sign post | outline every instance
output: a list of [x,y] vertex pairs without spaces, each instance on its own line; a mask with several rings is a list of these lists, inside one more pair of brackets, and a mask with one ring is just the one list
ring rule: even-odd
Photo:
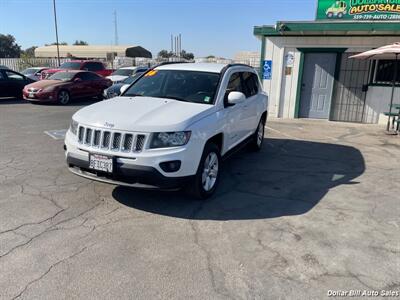
[[272,78],[272,60],[266,60],[264,61],[263,70],[263,79],[266,80],[271,80]]

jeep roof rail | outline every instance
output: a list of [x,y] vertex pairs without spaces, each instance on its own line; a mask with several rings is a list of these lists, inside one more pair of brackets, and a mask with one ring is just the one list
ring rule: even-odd
[[152,67],[151,69],[153,69],[157,67],[165,65],[175,64],[188,63],[185,61],[179,61],[175,62],[162,62]]
[[253,67],[247,64],[239,63],[230,63],[232,64],[228,64],[226,67],[228,68],[237,66],[241,66],[253,68]]

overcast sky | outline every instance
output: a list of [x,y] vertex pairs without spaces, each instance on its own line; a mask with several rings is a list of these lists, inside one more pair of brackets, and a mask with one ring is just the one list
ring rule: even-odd
[[[59,33],[59,40],[72,44],[76,39],[86,41],[90,44],[109,45],[114,42],[114,25],[113,10],[117,11],[119,45],[141,45],[155,54],[162,49],[170,49],[170,34],[182,34],[182,48],[199,56],[215,55],[226,57],[232,57],[235,52],[243,50],[259,51],[260,43],[253,35],[253,25],[272,25],[279,20],[314,20],[317,0],[132,0],[56,0],[58,17]],[[14,35],[18,42],[24,49],[34,45],[38,46],[54,42],[55,37],[52,0],[0,0],[0,33]]]

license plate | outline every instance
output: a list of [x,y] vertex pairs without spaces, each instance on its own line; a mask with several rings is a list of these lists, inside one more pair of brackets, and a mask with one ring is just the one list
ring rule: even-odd
[[33,93],[29,93],[28,97],[31,98],[35,98],[35,94]]
[[113,158],[108,156],[96,154],[91,154],[89,158],[89,168],[92,169],[109,173],[113,173]]

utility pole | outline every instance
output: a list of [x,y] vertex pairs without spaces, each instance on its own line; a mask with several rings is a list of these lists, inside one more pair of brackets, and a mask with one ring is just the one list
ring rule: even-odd
[[115,45],[118,45],[118,35],[117,20],[117,13],[115,9],[114,12],[114,25],[115,33],[114,31],[115,37]]
[[60,66],[60,55],[59,48],[58,31],[57,20],[56,9],[56,5],[55,0],[53,0],[53,5],[54,17],[55,27],[56,39],[57,55],[58,62],[58,66]]
[[181,57],[182,50],[181,39],[181,35],[179,32],[179,57]]

